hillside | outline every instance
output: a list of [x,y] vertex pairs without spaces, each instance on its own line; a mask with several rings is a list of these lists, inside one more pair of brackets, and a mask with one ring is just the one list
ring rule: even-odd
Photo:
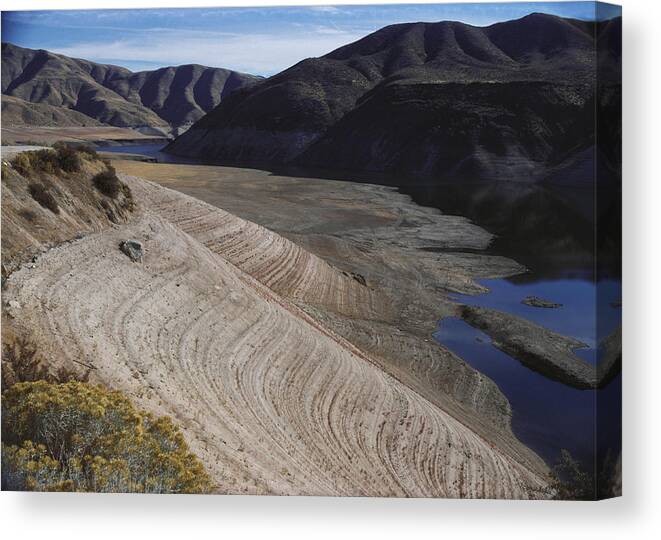
[[[100,64],[52,53],[48,51],[27,49],[8,43],[2,43],[2,75],[3,115],[5,110],[5,94],[32,103],[58,108],[58,110],[49,109],[51,118],[68,122],[76,118],[81,121],[80,116],[72,116],[69,110],[75,111],[101,123],[122,127],[163,126],[179,127],[190,124],[218,105],[223,98],[234,90],[255,82],[257,77],[225,69],[191,65],[163,68],[153,71],[132,72],[122,67]],[[19,119],[23,122],[43,121],[41,117],[22,114]],[[16,102],[8,100],[8,106],[16,108]],[[10,123],[17,117],[13,114],[9,117]]]
[[[72,240],[78,235],[103,230],[117,223],[126,221],[130,213],[130,205],[124,196],[109,198],[94,188],[92,178],[106,168],[105,164],[95,156],[80,153],[79,170],[70,173],[54,170],[51,163],[40,162],[45,165],[27,175],[24,170],[21,174],[4,159],[15,159],[15,154],[10,147],[4,147],[2,169],[2,281],[10,272],[51,247]],[[40,203],[32,191],[36,186],[40,186],[54,198],[55,204],[49,208]],[[44,148],[41,152],[54,156],[54,151]],[[29,155],[38,155],[33,151]]]
[[[297,300],[356,316],[385,308],[375,291],[271,231],[192,198],[138,178],[122,176],[138,207],[129,215],[108,223],[96,216],[100,198],[87,182],[77,182],[79,193],[66,190],[66,180],[51,178],[53,191],[63,211],[48,218],[52,230],[60,220],[71,241],[51,244],[5,278],[3,294],[3,329],[29,338],[55,366],[91,366],[91,380],[124,391],[139,408],[173,417],[212,478],[217,491],[222,493],[529,498],[543,496],[545,465],[510,434],[508,409],[497,407],[503,399],[494,385],[457,359],[455,370],[471,372],[447,388],[426,378],[427,391],[413,390],[402,376],[393,376],[387,361],[361,349],[300,309]],[[25,197],[25,179],[10,167],[3,176],[3,221],[30,210],[36,215],[20,223],[20,230],[37,233],[47,212]],[[145,250],[142,262],[132,262],[117,246],[126,239],[138,240]],[[96,225],[86,226],[85,209]]]
[[[617,24],[594,24],[535,13],[521,19],[481,28],[456,22],[414,23],[389,26],[319,58],[310,58],[252,87],[237,91],[167,147],[169,152],[180,155],[213,157],[221,161],[249,164],[293,164],[327,168],[429,175],[471,174],[526,177],[534,176],[594,144],[595,47],[600,33],[617,34]],[[609,99],[617,101],[617,91]]]
[[56,127],[72,127],[77,126],[84,127],[104,125],[102,123],[80,112],[63,107],[52,106],[46,103],[31,103],[17,97],[2,95],[2,121],[5,126],[33,126]]

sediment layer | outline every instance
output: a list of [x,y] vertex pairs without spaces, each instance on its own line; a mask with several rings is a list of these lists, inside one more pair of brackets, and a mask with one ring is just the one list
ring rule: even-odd
[[[21,306],[14,323],[32,336],[50,357],[94,366],[92,378],[128,392],[139,406],[174,417],[214,478],[219,492],[238,493],[526,498],[541,496],[543,465],[531,466],[535,458],[503,428],[491,429],[500,434],[490,440],[486,426],[470,425],[471,417],[479,418],[477,409],[462,419],[458,413],[469,408],[449,395],[432,400],[386,371],[387,363],[345,339],[297,305],[315,306],[331,317],[363,316],[390,309],[387,298],[271,231],[183,195],[137,179],[126,178],[143,210],[132,221],[55,248],[10,276],[5,296]],[[126,239],[138,240],[144,247],[143,263],[133,262],[117,248]],[[453,411],[444,410],[441,402],[456,403]],[[472,388],[471,396],[484,395]],[[487,387],[489,379],[477,378]]]

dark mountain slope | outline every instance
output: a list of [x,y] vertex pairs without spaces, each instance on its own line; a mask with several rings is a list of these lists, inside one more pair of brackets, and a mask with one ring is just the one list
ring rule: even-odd
[[460,173],[499,176],[539,176],[574,153],[593,146],[596,34],[603,30],[596,24],[536,14],[524,18],[481,28],[454,22],[400,24],[385,28],[319,58],[308,59],[248,89],[239,90],[167,147],[171,153],[253,164],[295,164],[327,168],[411,173],[429,175]]
[[7,43],[2,43],[2,93],[28,101],[75,110],[101,122],[112,125],[125,127],[148,126],[180,126],[192,123],[218,104],[224,96],[235,89],[254,82],[260,78],[228,70],[194,65],[188,65],[134,73],[124,68],[75,59],[41,50],[26,49]]
[[397,84],[378,87],[300,156],[300,162],[319,165],[341,161],[343,169],[385,171],[432,176],[451,174],[484,178],[511,175],[524,179],[541,172],[539,163],[559,161],[577,148],[577,138],[591,145],[593,118],[586,87],[561,87],[550,83],[534,82],[475,83],[456,83],[434,84]]

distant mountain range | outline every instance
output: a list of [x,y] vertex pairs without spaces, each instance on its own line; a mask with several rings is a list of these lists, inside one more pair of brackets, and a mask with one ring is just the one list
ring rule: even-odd
[[[166,148],[171,153],[250,165],[300,165],[325,168],[424,175],[449,174],[525,178],[556,170],[580,156],[594,156],[596,106],[604,113],[617,115],[621,98],[620,61],[621,18],[598,23],[534,14],[523,18],[482,28],[455,22],[397,24],[389,26],[319,58],[306,59],[277,75],[235,91]],[[619,123],[599,131],[616,138]],[[605,155],[606,162],[615,163],[618,156]]]
[[230,70],[194,65],[161,68],[153,71],[132,72],[122,67],[95,63],[52,53],[48,51],[27,49],[8,43],[2,43],[2,112],[4,125],[20,125],[87,126],[104,124],[123,127],[149,127],[176,128],[189,125],[219,104],[224,97],[234,90],[257,82],[261,78]]

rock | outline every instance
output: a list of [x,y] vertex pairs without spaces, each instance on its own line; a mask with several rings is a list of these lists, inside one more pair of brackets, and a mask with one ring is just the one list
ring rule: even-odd
[[355,281],[364,286],[367,286],[366,280],[365,280],[364,276],[358,273],[352,271],[351,276]]
[[520,303],[534,307],[543,308],[559,308],[564,305],[560,303],[555,303],[548,300],[543,299],[536,296],[526,296]]
[[7,302],[7,306],[12,309],[18,310],[21,309],[21,306],[19,302],[15,300],[11,300]]
[[574,354],[575,349],[588,347],[583,342],[551,331],[520,317],[492,309],[463,305],[459,307],[459,314],[464,321],[491,337],[494,346],[519,361],[527,367],[549,378],[579,389],[593,389],[597,387],[597,375],[595,367],[586,362]]
[[120,247],[121,251],[129,257],[132,261],[137,262],[141,262],[144,254],[143,246],[139,241],[133,240],[127,240],[120,243]]

